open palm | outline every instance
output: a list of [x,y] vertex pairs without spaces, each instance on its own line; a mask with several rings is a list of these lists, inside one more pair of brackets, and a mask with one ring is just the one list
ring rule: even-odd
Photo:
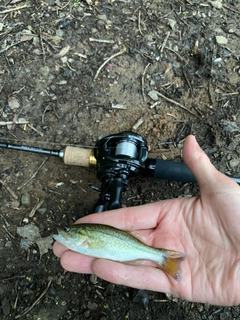
[[133,265],[89,257],[71,251],[59,243],[54,243],[54,253],[61,258],[61,264],[67,270],[82,273],[94,273],[98,276],[108,281],[137,288],[166,292],[187,300],[222,305],[240,304],[240,230],[239,226],[240,216],[240,188],[235,182],[223,175],[214,168],[207,157],[197,144],[193,136],[189,136],[185,142],[183,153],[185,162],[197,178],[201,191],[201,197],[183,198],[161,201],[147,205],[127,208],[90,215],[76,221],[80,223],[86,222],[107,224],[131,232],[142,239],[146,243],[157,248],[164,248],[185,252],[186,258],[182,263],[182,281],[178,282],[159,269],[145,264]]

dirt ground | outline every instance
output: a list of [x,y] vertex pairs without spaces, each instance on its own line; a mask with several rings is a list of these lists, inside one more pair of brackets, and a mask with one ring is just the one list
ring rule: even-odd
[[[240,75],[240,1],[197,1],[93,0],[31,0],[1,0],[0,5],[0,141],[11,143],[59,150],[68,145],[91,147],[102,137],[125,130],[132,130],[146,139],[153,157],[179,160],[184,139],[191,133],[196,135],[198,141],[218,169],[227,174],[240,177],[240,113],[239,109]],[[0,149],[1,194],[0,235],[0,319],[69,319],[73,320],[82,319],[132,319],[164,320],[175,319],[240,319],[240,307],[225,308],[186,302],[160,293],[138,290],[112,284],[88,275],[72,274],[64,271],[51,251],[52,241],[50,235],[55,231],[57,226],[71,223],[80,217],[92,212],[98,193],[90,188],[89,183],[101,187],[94,169],[66,165],[58,158],[6,149]],[[133,206],[168,198],[196,195],[199,191],[197,185],[135,177],[129,184],[129,189],[123,194],[123,206]]]

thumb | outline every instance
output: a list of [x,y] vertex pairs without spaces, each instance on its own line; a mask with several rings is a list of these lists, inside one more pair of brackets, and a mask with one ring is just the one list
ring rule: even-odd
[[217,191],[224,189],[226,190],[226,186],[236,186],[236,183],[234,181],[218,171],[211,163],[208,157],[200,147],[197,142],[194,136],[191,135],[186,138],[183,149],[183,158],[185,163],[192,172],[196,178],[201,190],[206,192]]

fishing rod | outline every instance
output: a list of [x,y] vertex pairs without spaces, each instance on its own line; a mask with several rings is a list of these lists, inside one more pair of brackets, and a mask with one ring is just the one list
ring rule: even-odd
[[85,148],[79,147],[68,146],[64,149],[60,150],[51,150],[37,147],[33,147],[24,145],[17,145],[0,142],[0,148],[4,148],[22,151],[24,151],[36,153],[58,157],[63,158],[64,163],[68,165],[75,165],[87,167],[96,164],[96,159],[95,159],[93,154],[93,150]]
[[[68,165],[74,165],[86,167],[96,166],[97,177],[102,183],[101,188],[91,186],[92,189],[100,192],[99,198],[94,207],[94,212],[101,212],[108,210],[116,209],[121,207],[121,200],[122,194],[127,188],[129,178],[140,175],[158,179],[182,182],[197,182],[193,174],[184,163],[167,160],[148,158],[148,148],[147,141],[139,135],[130,131],[125,131],[120,133],[106,136],[98,141],[93,149],[88,149],[80,147],[68,146],[61,150],[51,150],[34,147],[4,143],[0,143],[0,148],[4,148],[24,151],[37,153],[54,156],[62,158],[64,163]],[[240,178],[231,178],[236,182],[240,184]]]

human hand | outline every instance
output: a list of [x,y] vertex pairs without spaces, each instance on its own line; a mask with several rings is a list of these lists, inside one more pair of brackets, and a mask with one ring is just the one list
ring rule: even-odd
[[240,230],[239,226],[240,216],[240,188],[234,181],[217,171],[210,162],[208,158],[198,145],[194,137],[189,135],[185,142],[183,152],[184,161],[195,176],[199,184],[201,193],[200,197],[171,199],[136,207],[132,207],[93,214],[80,219],[75,223],[98,223],[111,225],[117,228],[128,231],[140,237],[150,246],[170,249],[186,253],[186,259],[181,263],[182,273],[182,281],[178,282],[158,268],[144,265],[133,265],[85,256],[70,250],[57,242],[54,243],[53,249],[56,256],[60,257],[63,268],[69,271],[81,273],[93,273],[107,281],[140,289],[146,289],[168,293],[186,300],[221,305],[235,305],[240,303]]

